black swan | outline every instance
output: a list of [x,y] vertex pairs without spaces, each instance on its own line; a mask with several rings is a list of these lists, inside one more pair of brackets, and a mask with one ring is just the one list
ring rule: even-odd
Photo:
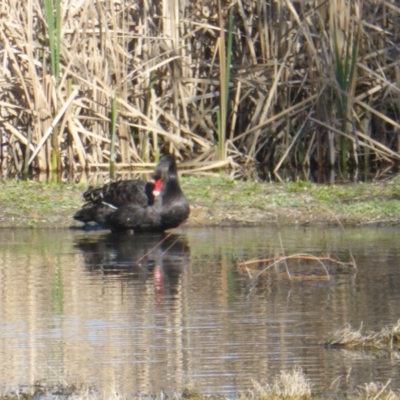
[[175,158],[168,154],[163,156],[157,165],[153,175],[154,183],[150,183],[139,180],[128,180],[116,182],[97,188],[91,187],[82,195],[87,203],[74,215],[74,219],[87,223],[93,221],[105,228],[115,231],[154,232],[160,232],[177,227],[188,218],[190,211],[189,204],[179,184]]

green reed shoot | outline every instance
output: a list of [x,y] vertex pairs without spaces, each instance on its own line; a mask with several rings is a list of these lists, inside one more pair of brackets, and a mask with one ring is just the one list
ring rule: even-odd
[[[60,78],[60,62],[61,40],[61,0],[44,0],[44,9],[47,26],[48,40],[50,53],[51,69],[52,76],[54,77],[56,88],[57,88]],[[52,142],[51,159],[50,170],[55,171],[59,169],[60,160],[59,145],[58,141],[59,127],[55,126],[52,135]],[[54,116],[57,112],[57,105],[55,105],[55,109],[51,110]]]
[[[354,90],[353,84],[356,77],[356,68],[360,37],[360,24],[354,37],[349,30],[347,37],[345,51],[339,42],[339,36],[337,24],[335,22],[334,29],[334,48],[335,68],[336,80],[338,84],[339,92],[337,108],[341,117],[341,126],[342,132],[347,133],[347,125],[351,118],[351,104],[349,99],[352,97]],[[339,163],[343,172],[347,170],[347,142],[348,140],[343,134],[340,139],[339,158]]]
[[52,74],[54,77],[57,85],[59,81],[60,65],[61,37],[61,0],[44,0],[44,8],[48,34],[50,55]]
[[117,114],[117,96],[116,92],[114,92],[114,96],[111,102],[110,123],[111,143],[110,150],[109,173],[112,180],[115,178],[115,144],[116,136]]

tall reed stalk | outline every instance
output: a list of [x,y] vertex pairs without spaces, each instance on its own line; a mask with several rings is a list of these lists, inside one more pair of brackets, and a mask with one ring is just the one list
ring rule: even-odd
[[228,19],[227,39],[226,41],[225,26],[221,4],[221,0],[218,0],[219,12],[220,36],[220,45],[219,49],[220,61],[220,103],[217,117],[218,153],[219,160],[225,160],[226,156],[226,142],[228,119],[229,89],[230,81],[230,75],[232,56],[233,17],[233,7],[230,7]]

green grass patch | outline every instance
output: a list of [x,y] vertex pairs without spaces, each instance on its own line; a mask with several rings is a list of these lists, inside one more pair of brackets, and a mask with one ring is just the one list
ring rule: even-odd
[[[75,185],[70,185],[47,183],[43,183],[28,181],[9,181],[0,183],[0,205],[5,206],[12,207],[18,210],[25,211],[34,209],[49,210],[53,210],[58,207],[76,207],[76,192],[80,189]],[[73,193],[73,197],[69,195]]]
[[[255,224],[271,222],[281,219],[288,223],[323,223],[330,222],[354,225],[362,223],[378,223],[395,224],[400,223],[400,180],[377,183],[361,183],[338,185],[318,185],[308,182],[263,183],[252,181],[237,181],[222,174],[218,176],[186,176],[181,178],[181,185],[190,202],[193,211],[189,223],[196,217],[196,221],[211,225],[218,224],[224,220]],[[82,193],[87,186],[72,184],[42,183],[28,181],[2,181],[0,185],[0,209],[3,215],[3,226],[13,226],[14,221],[20,222],[16,226],[44,227],[51,222],[57,226],[68,226],[73,223],[72,214],[82,206]]]

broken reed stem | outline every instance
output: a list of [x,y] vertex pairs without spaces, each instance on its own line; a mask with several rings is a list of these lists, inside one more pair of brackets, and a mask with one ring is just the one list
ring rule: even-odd
[[74,90],[69,97],[53,120],[50,126],[45,133],[30,158],[28,164],[32,164],[31,163],[38,153],[46,141],[48,137],[52,134],[54,128],[58,123],[79,92],[78,88],[75,88]]

